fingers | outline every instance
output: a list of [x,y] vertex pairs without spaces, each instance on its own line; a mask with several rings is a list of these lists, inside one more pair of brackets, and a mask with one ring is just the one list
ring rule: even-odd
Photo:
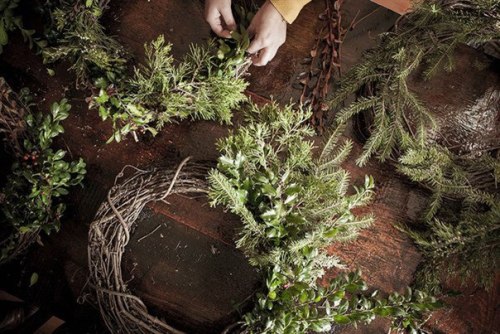
[[236,29],[236,24],[232,11],[230,7],[225,7],[220,9],[220,13],[223,19],[226,26],[226,30],[230,32]]
[[252,61],[255,66],[263,66],[267,65],[268,62],[274,58],[277,52],[278,48],[274,47],[267,47],[265,48],[260,50],[260,52],[252,56]]
[[231,30],[236,30],[236,24],[232,12],[230,5],[231,2],[220,4],[215,4],[212,0],[212,2],[207,1],[205,4],[205,20],[210,26],[213,32],[219,36],[225,38],[231,38]]
[[258,38],[254,38],[251,42],[247,50],[248,53],[250,54],[254,54],[265,47],[265,43],[263,39]]
[[221,37],[228,38],[230,37],[230,33],[229,31],[224,29],[221,19],[221,15],[217,9],[215,8],[209,8],[205,14],[205,18],[207,22],[210,26],[213,32],[217,34],[217,35]]

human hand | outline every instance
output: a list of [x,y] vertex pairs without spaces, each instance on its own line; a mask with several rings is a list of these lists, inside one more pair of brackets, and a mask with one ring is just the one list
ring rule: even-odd
[[247,51],[248,53],[252,54],[252,61],[255,66],[265,66],[268,62],[274,58],[279,48],[286,41],[286,34],[287,24],[283,17],[269,0],[267,0],[254,17],[248,29],[249,35],[253,38]]
[[205,0],[205,19],[212,29],[218,36],[226,38],[231,38],[231,31],[236,30],[236,24],[232,13],[231,6],[231,0]]

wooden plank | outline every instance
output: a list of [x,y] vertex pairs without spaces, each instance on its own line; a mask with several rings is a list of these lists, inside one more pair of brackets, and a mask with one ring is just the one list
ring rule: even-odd
[[192,333],[217,333],[230,322],[239,320],[235,307],[249,298],[260,283],[259,277],[254,269],[247,262],[243,255],[232,246],[226,244],[163,216],[146,208],[141,216],[127,248],[123,268],[125,276],[134,277],[128,284],[137,294],[173,323]]

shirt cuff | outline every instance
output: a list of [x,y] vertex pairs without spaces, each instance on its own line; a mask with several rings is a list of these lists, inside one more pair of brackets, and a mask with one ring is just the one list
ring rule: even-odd
[[270,0],[273,5],[287,22],[287,23],[291,24],[297,17],[299,13],[304,6],[312,0]]

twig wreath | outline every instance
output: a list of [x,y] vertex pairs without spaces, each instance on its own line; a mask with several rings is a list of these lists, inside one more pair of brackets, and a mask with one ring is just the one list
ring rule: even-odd
[[[183,333],[150,314],[142,300],[131,293],[124,281],[121,268],[122,258],[139,215],[147,204],[153,202],[166,202],[167,196],[175,194],[206,194],[208,190],[207,175],[210,167],[208,164],[196,163],[187,164],[189,158],[185,158],[176,169],[169,167],[165,168],[157,167],[145,170],[130,166],[125,166],[115,179],[115,184],[108,193],[107,199],[100,207],[95,218],[90,227],[88,252],[89,270],[89,284],[95,294],[94,296],[105,324],[112,333],[171,333],[178,334]],[[133,169],[135,173],[118,183],[124,175],[125,169]]]

